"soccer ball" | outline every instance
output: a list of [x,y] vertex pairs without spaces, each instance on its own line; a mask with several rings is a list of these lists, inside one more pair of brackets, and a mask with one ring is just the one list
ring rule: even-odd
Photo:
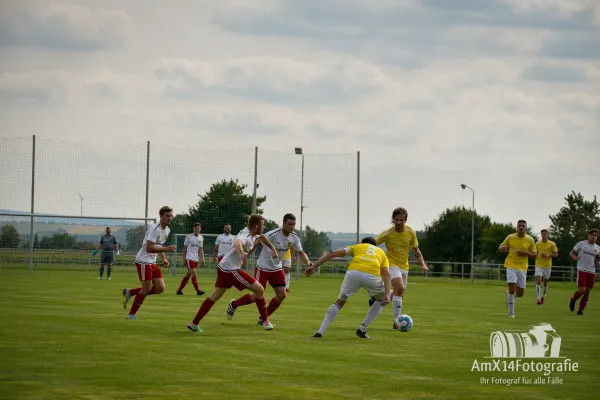
[[403,314],[401,315],[400,315],[396,321],[398,328],[398,330],[402,332],[406,332],[410,330],[413,326],[413,321],[411,317],[407,315]]

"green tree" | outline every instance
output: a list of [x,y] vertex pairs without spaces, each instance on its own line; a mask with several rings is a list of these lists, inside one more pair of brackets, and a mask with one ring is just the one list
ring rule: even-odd
[[330,251],[332,242],[329,238],[325,232],[319,232],[313,229],[307,225],[303,231],[302,237],[303,236],[302,244],[304,252],[310,257],[318,257],[322,256],[325,251]]
[[571,192],[565,199],[566,204],[555,214],[549,216],[551,223],[549,230],[550,239],[556,242],[559,253],[559,258],[553,263],[556,265],[568,265],[573,262],[569,256],[569,252],[577,242],[587,238],[587,230],[592,227],[600,228],[600,204],[595,197],[590,201],[586,200],[581,193]]
[[8,225],[3,225],[0,231],[0,248],[17,248],[19,243],[20,239],[18,232],[14,226],[10,224],[6,224]]
[[47,237],[43,237],[40,242],[40,248],[47,249],[75,249],[78,247],[78,243],[76,237],[72,235],[69,235],[65,230],[60,230],[59,232]]

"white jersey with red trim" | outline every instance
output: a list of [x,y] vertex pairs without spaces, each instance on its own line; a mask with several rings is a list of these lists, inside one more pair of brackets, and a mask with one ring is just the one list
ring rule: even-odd
[[161,228],[160,222],[151,225],[148,230],[146,234],[141,248],[138,252],[135,259],[137,263],[142,264],[156,264],[156,260],[158,253],[148,253],[146,250],[146,245],[148,241],[150,241],[158,245],[164,245],[168,238],[170,232],[170,228],[168,226],[164,229]]
[[223,257],[218,267],[224,271],[233,271],[237,270],[241,268],[242,261],[240,256],[235,249],[235,243],[237,240],[241,240],[245,252],[249,252],[254,246],[255,236],[251,235],[248,229],[249,228],[245,228],[237,234],[233,240],[233,244],[231,248]]

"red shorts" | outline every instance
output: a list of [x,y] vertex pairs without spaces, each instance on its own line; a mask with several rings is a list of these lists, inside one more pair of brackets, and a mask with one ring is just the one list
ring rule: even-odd
[[271,287],[286,286],[285,278],[285,274],[283,270],[272,271],[268,271],[262,270],[255,265],[254,274],[254,278],[259,281],[259,283],[265,288],[268,281]]
[[197,269],[197,262],[195,261],[190,260],[186,260],[186,265],[188,270],[193,269]]
[[155,278],[164,278],[161,271],[157,264],[141,264],[136,262],[137,271],[140,280],[143,281],[151,280]]
[[215,283],[215,287],[225,288],[228,289],[232,287],[236,287],[240,291],[251,288],[250,287],[256,280],[246,272],[242,270],[227,271],[223,271],[221,268],[217,268],[217,278]]
[[583,287],[590,288],[590,289],[594,288],[595,280],[595,274],[593,273],[581,271],[576,271],[578,272],[577,279],[577,287]]
[[220,263],[224,256],[222,256],[224,255],[220,256],[217,258],[218,262],[219,263]]

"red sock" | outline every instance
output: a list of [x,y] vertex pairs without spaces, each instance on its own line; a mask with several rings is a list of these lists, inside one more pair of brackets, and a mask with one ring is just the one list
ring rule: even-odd
[[576,301],[582,296],[584,292],[582,292],[576,291],[573,296],[573,299]]
[[136,296],[142,289],[142,287],[138,287],[140,288],[130,289],[130,295],[132,296]]
[[274,297],[273,297],[270,302],[267,309],[267,312],[269,316],[273,314],[279,307],[281,303]]
[[585,294],[584,294],[580,302],[578,312],[583,312],[583,311],[587,305],[588,299],[589,297],[587,293]]
[[209,298],[206,298],[199,309],[194,319],[193,318],[193,323],[198,326],[199,321],[208,313],[215,303]]
[[192,278],[192,283],[197,293],[200,290],[198,284],[197,278],[198,277],[194,276]]
[[264,298],[258,299],[258,297],[255,301],[258,310],[262,321],[267,321],[268,319],[268,315],[267,311],[266,302]]
[[189,277],[187,276],[185,276],[182,280],[178,289],[178,291],[182,291],[183,289],[187,284],[189,280]]
[[245,295],[237,299],[233,302],[233,305],[235,308],[253,303],[252,298],[250,294],[245,294]]
[[135,297],[133,304],[129,313],[135,315],[144,302],[146,295],[142,294],[143,293],[138,293]]

